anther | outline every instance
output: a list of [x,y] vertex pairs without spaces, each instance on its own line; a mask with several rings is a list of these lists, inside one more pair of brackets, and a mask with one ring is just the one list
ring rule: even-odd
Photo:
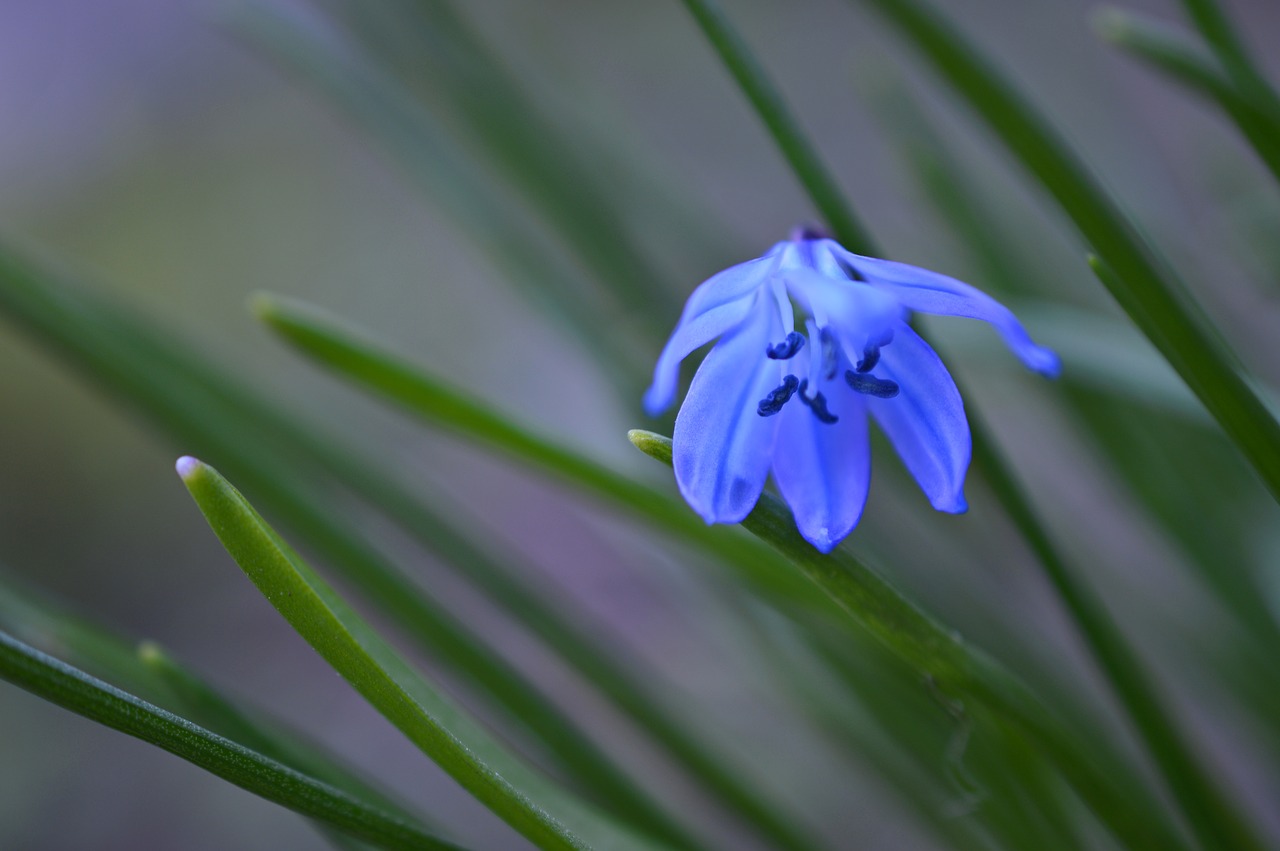
[[783,384],[773,390],[762,400],[758,404],[757,412],[759,416],[766,417],[779,413],[787,401],[793,396],[800,384],[796,376],[788,375],[783,379]]
[[822,360],[822,368],[824,376],[828,380],[834,378],[838,370],[837,351],[834,337],[829,328],[824,327],[820,330],[819,335]]
[[888,328],[877,338],[868,342],[863,353],[863,357],[856,365],[857,372],[864,373],[870,372],[879,362],[882,347],[890,344],[893,339],[893,328]]
[[766,347],[766,354],[769,359],[786,360],[791,358],[805,345],[805,337],[799,333],[794,331],[789,333],[782,343]]
[[799,383],[798,393],[800,401],[812,411],[819,421],[825,424],[833,424],[838,422],[839,417],[828,410],[825,396],[819,391],[811,398],[806,395],[808,381],[807,379]]
[[890,380],[877,378],[871,375],[847,370],[845,374],[845,378],[850,387],[856,392],[885,399],[892,398],[898,395],[900,390],[899,385],[895,382]]

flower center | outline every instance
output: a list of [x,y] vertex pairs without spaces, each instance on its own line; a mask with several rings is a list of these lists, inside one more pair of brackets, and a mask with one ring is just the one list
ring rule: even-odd
[[[782,383],[757,403],[757,415],[765,417],[777,415],[794,396],[823,424],[833,424],[839,421],[839,416],[830,410],[826,396],[818,388],[826,381],[831,381],[838,373],[840,356],[839,342],[829,327],[818,328],[811,319],[805,323],[809,336],[791,330],[782,342],[765,346],[765,356],[771,360],[792,360],[813,337],[818,341],[817,346],[810,346],[808,356],[808,377],[802,380],[794,374],[786,374]],[[876,377],[870,373],[880,362],[882,348],[891,342],[893,334],[891,328],[866,345],[854,369],[844,371],[845,382],[854,392],[883,399],[893,398],[899,394],[899,385],[893,381]]]

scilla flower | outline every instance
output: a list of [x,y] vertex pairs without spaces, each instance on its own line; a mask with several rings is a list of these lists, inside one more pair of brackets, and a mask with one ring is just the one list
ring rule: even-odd
[[1048,376],[1056,375],[1060,365],[1054,352],[1036,345],[1009,310],[963,282],[910,265],[855,255],[833,241],[803,229],[761,257],[715,274],[695,290],[659,359],[644,404],[652,415],[669,407],[676,393],[680,361],[711,340],[720,338],[698,370],[676,420],[673,439],[675,477],[685,500],[709,523],[741,522],[755,504],[771,470],[804,538],[824,553],[836,546],[858,524],[868,493],[870,477],[868,414],[875,418],[936,510],[958,514],[967,508],[962,489],[972,449],[962,398],[938,355],[906,323],[910,311],[970,317],[990,322],[1027,367]]

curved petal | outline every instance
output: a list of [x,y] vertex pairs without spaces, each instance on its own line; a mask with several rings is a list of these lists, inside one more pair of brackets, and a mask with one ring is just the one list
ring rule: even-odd
[[709,523],[738,523],[749,513],[761,493],[768,472],[777,428],[777,417],[758,416],[757,403],[782,382],[783,365],[764,356],[769,339],[780,331],[780,319],[762,294],[744,323],[733,333],[723,338],[702,362],[677,416],[673,436],[673,464],[680,491],[691,507]]
[[677,388],[680,362],[690,353],[716,338],[731,331],[742,322],[753,303],[752,296],[767,279],[774,259],[780,248],[776,246],[761,257],[723,270],[702,283],[690,296],[674,331],[664,348],[655,366],[653,382],[644,395],[644,409],[653,417],[668,408],[674,399]]
[[731,331],[740,325],[755,301],[750,295],[711,309],[691,318],[683,318],[664,348],[655,366],[652,384],[645,392],[643,400],[644,410],[651,416],[655,416],[668,408],[673,401],[677,390],[680,363],[691,353],[713,339]]
[[956,279],[907,264],[856,255],[831,242],[828,248],[832,255],[848,263],[873,285],[889,292],[905,307],[913,311],[978,319],[993,324],[1013,352],[1030,370],[1055,378],[1060,372],[1060,359],[1052,350],[1035,344],[1013,313],[994,299],[979,290]]
[[876,373],[895,382],[901,387],[898,396],[887,399],[868,397],[867,406],[936,510],[951,513],[962,513],[968,508],[963,493],[964,480],[971,457],[971,437],[961,397],[947,370],[932,348],[903,322],[895,330],[893,342],[884,348]]
[[[823,553],[829,552],[849,534],[860,520],[867,498],[870,481],[870,449],[865,399],[847,388],[832,394],[832,409],[840,418],[835,424],[824,424],[802,405],[794,401],[783,410],[774,452],[773,473],[781,493],[793,511],[798,529],[806,540]],[[837,387],[833,381],[826,387]]]

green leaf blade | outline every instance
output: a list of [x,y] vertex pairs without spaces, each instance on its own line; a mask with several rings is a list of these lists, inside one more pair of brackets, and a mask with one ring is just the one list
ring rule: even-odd
[[0,631],[0,678],[76,713],[164,749],[248,791],[385,848],[409,851],[456,851],[457,846],[429,834],[410,822],[366,803],[341,790],[306,775],[88,675]]
[[627,830],[608,822],[508,754],[500,745],[417,676],[282,540],[231,485],[208,466],[188,457],[178,461],[178,472],[215,533],[245,573],[267,599],[321,656],[407,737],[460,784],[516,830],[542,848],[565,849],[589,847],[587,836],[613,836],[621,847],[646,847],[639,839],[629,840]]

